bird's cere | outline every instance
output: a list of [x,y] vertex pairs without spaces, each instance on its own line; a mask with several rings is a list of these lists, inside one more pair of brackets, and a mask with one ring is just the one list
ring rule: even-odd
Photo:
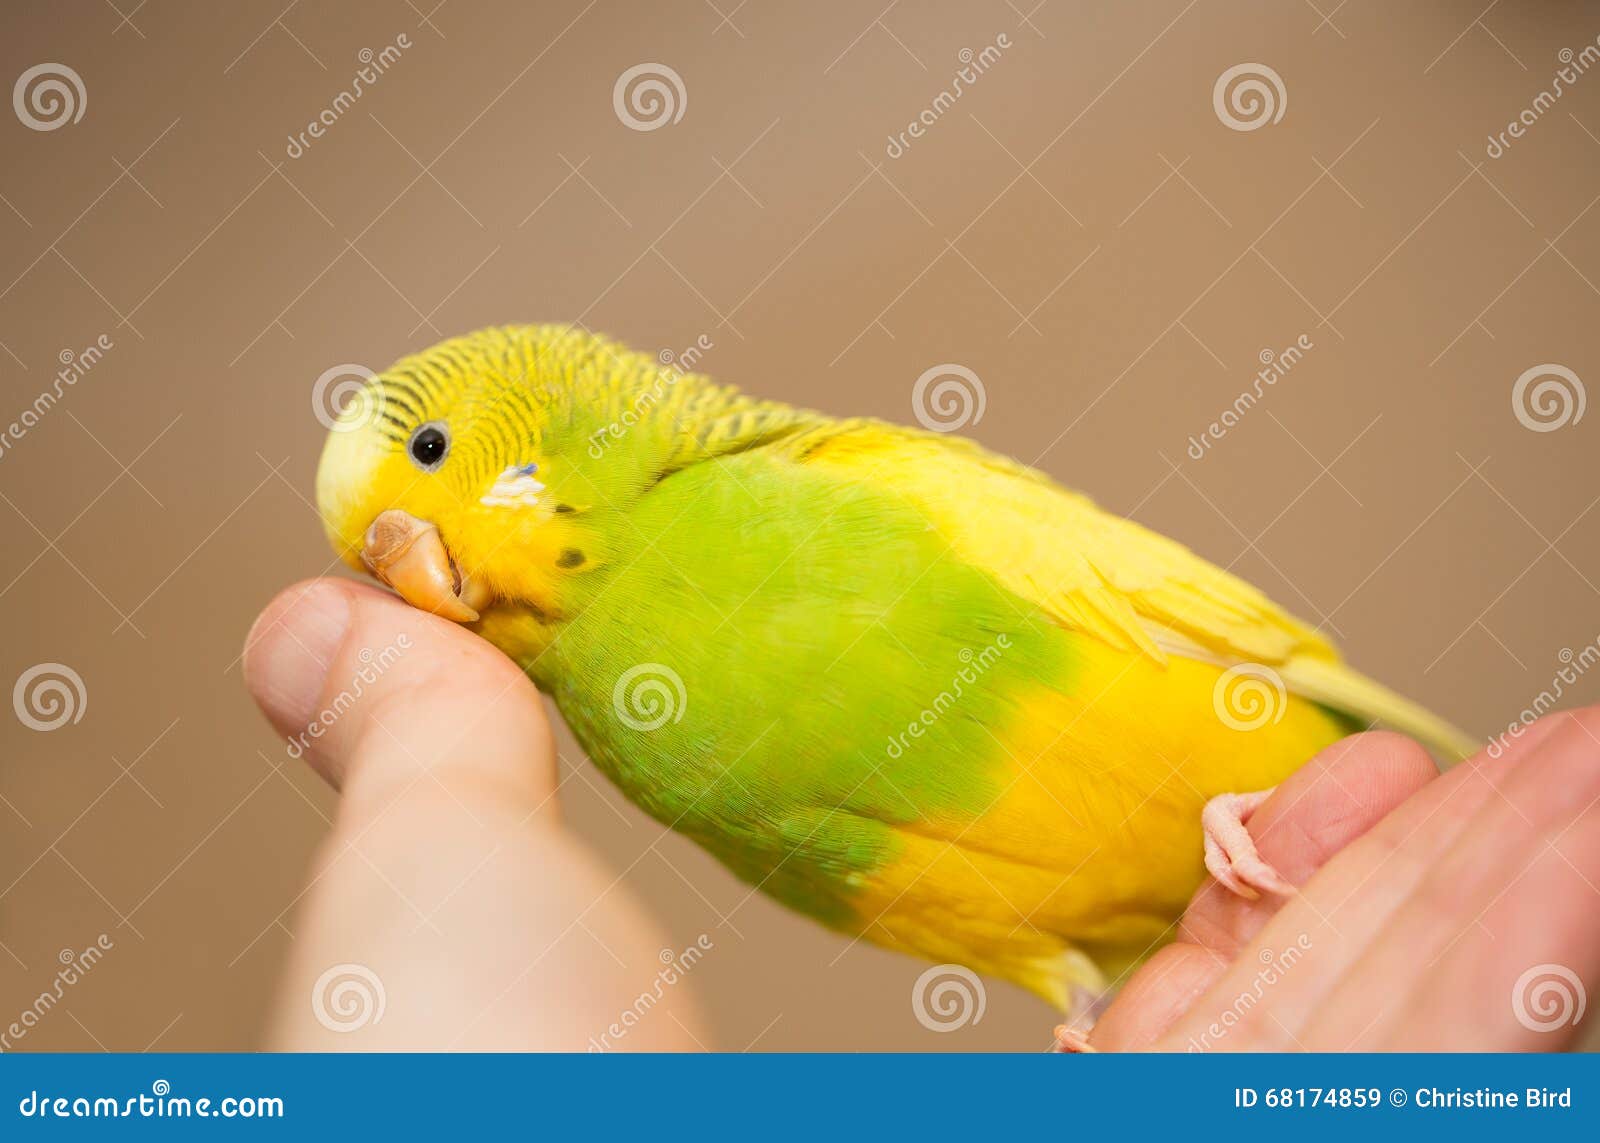
[[510,466],[499,475],[487,494],[479,500],[482,505],[492,507],[534,506],[538,501],[538,495],[546,486],[533,477],[538,468],[536,464]]
[[462,574],[451,558],[435,525],[397,509],[383,511],[366,530],[361,558],[370,571],[412,605],[457,622],[474,622],[492,598],[487,588]]

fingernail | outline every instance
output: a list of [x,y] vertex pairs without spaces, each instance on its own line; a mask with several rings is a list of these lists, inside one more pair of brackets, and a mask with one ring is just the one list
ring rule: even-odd
[[268,607],[259,617],[245,640],[244,667],[246,681],[265,713],[280,733],[293,738],[314,717],[327,675],[351,623],[351,608],[345,591],[332,583],[314,583],[301,590],[291,591]]

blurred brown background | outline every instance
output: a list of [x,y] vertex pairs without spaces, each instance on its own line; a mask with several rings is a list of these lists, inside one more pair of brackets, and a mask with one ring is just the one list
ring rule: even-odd
[[[233,1049],[255,1044],[331,795],[276,742],[243,690],[236,656],[252,617],[278,587],[331,566],[310,499],[323,430],[312,410],[313,381],[344,362],[379,367],[442,336],[495,322],[570,319],[655,351],[711,339],[703,369],[758,393],[832,411],[910,421],[912,384],[931,365],[961,363],[982,378],[988,407],[966,431],[1229,565],[1339,639],[1358,664],[1484,736],[1497,731],[1600,633],[1600,413],[1549,405],[1561,428],[1533,432],[1512,406],[1516,379],[1539,366],[1575,401],[1600,358],[1600,69],[1582,76],[1495,159],[1487,146],[1600,31],[1600,7],[1573,3],[1207,2],[1097,3],[779,4],[753,0],[194,4],[89,0],[6,5],[0,72],[9,86],[36,64],[64,64],[82,80],[82,117],[36,131],[14,110],[0,115],[0,424],[32,408],[63,364],[103,336],[112,348],[0,454],[0,682],[58,663],[82,678],[75,720],[48,732],[0,718],[0,1028],[55,979],[59,955],[106,940],[113,948],[14,1048]],[[843,940],[754,897],[709,859],[620,800],[563,737],[568,814],[686,946],[705,931],[716,945],[694,976],[721,1048],[1036,1048],[1052,1016],[1030,997],[993,983],[983,1021],[943,1036],[919,1025],[908,998],[921,964]],[[635,131],[613,109],[618,76],[644,62],[682,77],[681,119]],[[1213,84],[1238,63],[1279,76],[1281,120],[1233,130],[1214,107]],[[1281,350],[1304,334],[1314,348],[1198,461],[1188,443],[1252,384],[1262,349]],[[296,158],[288,143],[402,33],[411,45]],[[951,86],[962,55],[1010,43],[898,158],[888,144]],[[1598,671],[1570,699],[1600,699]]]

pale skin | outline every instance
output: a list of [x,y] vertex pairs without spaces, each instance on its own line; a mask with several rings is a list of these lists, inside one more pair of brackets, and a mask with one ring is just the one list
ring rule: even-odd
[[[672,985],[629,1027],[620,1023],[643,990],[653,989],[669,941],[617,877],[561,819],[555,749],[541,700],[527,678],[495,648],[448,621],[421,612],[375,588],[341,579],[292,586],[269,605],[247,639],[244,677],[277,732],[293,739],[325,710],[341,709],[304,753],[314,771],[341,793],[334,819],[290,924],[295,935],[267,1035],[271,1048],[316,1050],[453,1049],[547,1049],[692,1050],[708,1040],[686,979]],[[352,1031],[336,1033],[319,1020],[312,999],[319,976],[339,963],[365,966],[382,982],[383,1018]]]
[[[690,1050],[712,1046],[685,980],[673,985],[619,1036],[609,1034],[644,990],[653,988],[668,941],[619,880],[561,820],[553,740],[535,689],[505,656],[469,632],[367,585],[324,579],[290,587],[268,606],[247,641],[245,677],[279,734],[305,737],[305,759],[341,794],[332,828],[290,923],[295,934],[267,1040],[272,1048],[369,1050],[398,1048]],[[1247,900],[1209,880],[1190,903],[1178,937],[1132,975],[1086,1039],[1092,1050],[1549,1050],[1570,1046],[1582,1026],[1535,1032],[1517,1021],[1510,996],[1518,976],[1535,964],[1565,965],[1595,995],[1600,961],[1600,707],[1543,718],[1493,759],[1484,754],[1439,777],[1423,749],[1396,735],[1371,732],[1334,745],[1277,789],[1247,820],[1261,857],[1294,889]],[[383,983],[384,1017],[348,1033],[329,1030],[311,1001],[319,977],[335,964],[362,964]],[[1281,966],[1263,986],[1264,965]],[[1257,998],[1237,1012],[1241,992]]]
[[[1289,894],[1244,898],[1210,881],[1196,894],[1181,924],[1179,937],[1136,971],[1086,1039],[1093,1050],[1542,1051],[1570,1048],[1586,1024],[1556,1023],[1546,1032],[1519,1023],[1511,997],[1520,977],[1536,965],[1563,965],[1593,997],[1600,972],[1600,706],[1546,717],[1506,743],[1499,759],[1483,752],[1441,776],[1420,746],[1398,735],[1371,732],[1336,744],[1282,784],[1249,821],[1262,856],[1295,887]],[[1538,1000],[1525,992],[1530,1014],[1539,1018]]]

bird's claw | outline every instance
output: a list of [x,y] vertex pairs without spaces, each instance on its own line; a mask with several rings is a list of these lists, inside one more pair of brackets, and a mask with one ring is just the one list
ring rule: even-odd
[[1052,1051],[1056,1053],[1075,1054],[1097,1053],[1098,1050],[1089,1043],[1088,1032],[1070,1025],[1062,1024],[1054,1028],[1055,1044]]
[[1222,794],[1208,801],[1201,814],[1206,868],[1219,885],[1242,898],[1255,901],[1262,892],[1280,896],[1289,896],[1296,890],[1259,853],[1245,823],[1272,793],[1271,789],[1247,794]]

